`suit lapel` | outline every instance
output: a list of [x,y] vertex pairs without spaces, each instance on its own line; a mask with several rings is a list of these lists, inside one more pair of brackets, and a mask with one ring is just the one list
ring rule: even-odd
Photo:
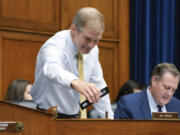
[[143,119],[152,119],[152,117],[149,104],[147,96],[147,90],[144,90],[142,91],[141,104],[140,106],[142,110]]
[[166,106],[167,113],[168,112],[176,112],[176,110],[172,104],[172,98],[170,101]]

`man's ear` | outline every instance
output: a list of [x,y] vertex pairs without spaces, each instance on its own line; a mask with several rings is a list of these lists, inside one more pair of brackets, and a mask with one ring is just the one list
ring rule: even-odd
[[77,28],[76,30],[76,25],[75,24],[71,24],[70,28],[72,32],[76,32]]
[[152,76],[151,81],[151,85],[154,86],[156,82],[156,76]]

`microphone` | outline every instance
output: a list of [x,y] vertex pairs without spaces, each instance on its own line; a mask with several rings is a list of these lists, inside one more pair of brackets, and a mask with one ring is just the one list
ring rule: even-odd
[[[87,100],[86,100],[84,101],[81,103],[80,104],[81,111],[82,110],[86,108],[90,105],[93,103],[91,103]],[[100,92],[102,98],[103,97],[107,94],[109,93],[108,87],[103,88]]]

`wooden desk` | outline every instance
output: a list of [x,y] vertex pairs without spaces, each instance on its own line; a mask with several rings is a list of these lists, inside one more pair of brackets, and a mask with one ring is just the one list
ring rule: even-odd
[[[22,121],[24,124],[24,130],[20,133],[11,133],[10,135],[14,135],[18,134],[25,135],[179,135],[180,133],[180,121],[178,120],[161,120],[163,121],[157,120],[103,120],[98,119],[92,120],[94,119],[82,120],[52,120],[52,116],[50,114],[35,110],[8,103],[3,101],[0,101],[0,121]],[[2,135],[8,135],[10,134],[8,133],[2,132],[4,133],[0,133]]]

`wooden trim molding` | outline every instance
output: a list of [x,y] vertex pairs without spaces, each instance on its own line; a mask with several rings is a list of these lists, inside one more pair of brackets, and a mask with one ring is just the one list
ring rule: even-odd
[[30,81],[33,82],[34,80],[35,67],[36,59],[39,49],[42,45],[49,37],[35,34],[20,33],[14,32],[10,32],[0,31],[0,65],[1,63],[0,70],[0,98],[4,99],[6,91],[10,82],[16,79],[25,79]]

